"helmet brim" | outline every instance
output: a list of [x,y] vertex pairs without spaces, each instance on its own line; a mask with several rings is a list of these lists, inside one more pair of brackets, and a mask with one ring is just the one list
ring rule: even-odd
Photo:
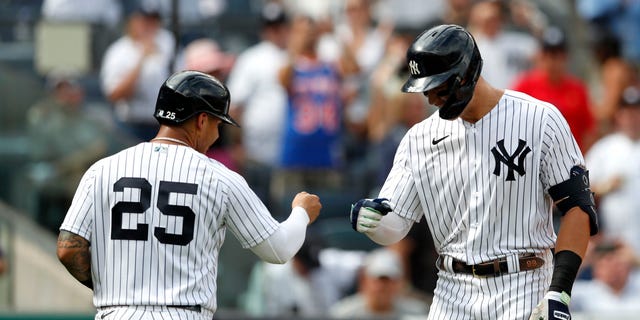
[[406,81],[402,87],[402,92],[415,93],[420,93],[428,91],[439,86],[445,82],[451,75],[451,73],[447,72],[426,77],[418,78],[411,77]]
[[237,127],[241,127],[240,126],[234,119],[229,116],[228,116],[214,115],[219,118],[226,123]]

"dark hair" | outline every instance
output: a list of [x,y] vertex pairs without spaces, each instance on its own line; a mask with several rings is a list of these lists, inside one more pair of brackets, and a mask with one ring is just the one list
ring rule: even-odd
[[607,32],[601,31],[600,33],[595,35],[592,46],[596,59],[602,63],[610,58],[615,57],[619,57],[622,55],[621,46],[621,42],[619,38],[611,32]]

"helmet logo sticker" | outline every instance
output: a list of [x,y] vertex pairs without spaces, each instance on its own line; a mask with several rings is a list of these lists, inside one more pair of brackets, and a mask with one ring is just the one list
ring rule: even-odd
[[419,67],[418,69],[418,64],[416,61],[412,60],[409,62],[409,66],[410,72],[412,75],[416,75],[420,74]]

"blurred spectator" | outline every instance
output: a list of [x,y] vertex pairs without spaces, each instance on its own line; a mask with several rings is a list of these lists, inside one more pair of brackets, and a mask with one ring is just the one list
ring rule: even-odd
[[597,64],[598,75],[596,83],[597,87],[595,96],[597,99],[595,110],[595,115],[598,121],[599,134],[606,134],[612,130],[614,114],[621,99],[623,90],[628,86],[637,82],[637,71],[634,66],[630,63],[622,56],[620,42],[614,34],[605,31],[595,32],[592,47],[593,55]]
[[126,27],[126,34],[121,37],[109,46],[104,56],[101,71],[102,88],[108,100],[114,104],[116,117],[123,129],[142,141],[147,141],[154,137],[158,129],[158,125],[153,116],[158,89],[169,75],[170,64],[174,54],[174,39],[171,33],[162,28],[160,16],[156,9],[140,6],[129,14]]
[[483,58],[482,76],[490,83],[496,87],[509,88],[520,73],[529,69],[533,62],[533,57],[538,48],[537,39],[528,33],[508,30],[503,5],[500,1],[479,1],[473,5],[469,19],[469,28],[475,39],[479,50]]
[[241,126],[240,135],[233,143],[239,143],[244,153],[244,160],[241,164],[243,175],[251,187],[267,206],[271,208],[270,189],[271,179],[274,167],[278,165],[280,157],[285,124],[285,115],[287,103],[286,93],[278,79],[278,72],[285,64],[288,58],[286,50],[289,33],[289,18],[283,6],[275,2],[267,2],[260,13],[261,41],[239,54],[232,69],[227,82],[229,90],[234,93],[231,102],[230,111],[233,118],[238,119]]
[[616,35],[621,41],[622,54],[624,58],[630,61],[634,64],[640,63],[640,1],[632,0],[577,0],[576,5],[577,13],[589,23],[592,29],[590,33],[603,32],[610,32]]
[[234,64],[235,60],[234,56],[223,51],[220,47],[217,42],[212,39],[206,38],[200,38],[190,42],[184,49],[182,53],[182,62],[183,66],[176,69],[185,70],[194,70],[209,74],[225,82]]
[[384,247],[370,252],[365,258],[358,280],[358,290],[356,294],[344,298],[331,307],[330,313],[333,318],[354,319],[399,319],[410,316],[416,319],[420,317],[426,318],[429,306],[422,301],[406,296],[403,286],[403,266],[397,254]]
[[470,12],[473,4],[473,0],[446,0],[446,4],[444,12],[436,18],[430,20],[423,29],[418,29],[419,31],[426,30],[441,24],[454,24],[466,27],[468,26]]
[[[180,0],[176,2],[179,14],[179,19],[182,25],[196,25],[204,22],[208,19],[212,19],[224,13],[227,8],[227,0]],[[168,17],[172,14],[174,0],[136,0],[142,3],[156,6],[162,15]]]
[[0,277],[4,275],[4,274],[8,272],[8,263],[6,260],[4,252],[1,247],[0,250]]
[[256,316],[279,317],[318,318],[326,316],[328,308],[342,297],[352,284],[351,281],[346,281],[341,275],[349,271],[332,268],[321,263],[320,253],[323,248],[322,239],[312,235],[307,238],[299,251],[290,262],[283,265],[278,265],[259,262],[253,268],[243,307],[250,314]]
[[64,72],[53,72],[47,79],[48,96],[38,102],[28,110],[28,126],[32,163],[28,172],[31,182],[35,186],[36,198],[36,218],[41,224],[55,231],[59,226],[69,205],[79,181],[84,173],[94,162],[107,154],[111,137],[106,127],[87,116],[84,109],[84,89],[75,76]]
[[574,283],[571,300],[572,310],[579,311],[602,316],[606,315],[606,319],[618,319],[636,314],[640,309],[640,271],[634,263],[633,253],[624,242],[608,240],[601,240],[591,253],[593,280],[579,280]]
[[343,6],[344,22],[339,19],[332,33],[326,33],[322,36],[318,45],[318,53],[321,60],[330,61],[337,61],[346,55],[354,57],[359,71],[344,79],[346,121],[356,135],[364,132],[369,103],[369,89],[367,80],[382,58],[384,54],[386,43],[392,31],[392,25],[375,22],[372,17],[372,10],[370,1],[364,0],[347,0]]
[[289,44],[290,62],[281,69],[279,75],[280,82],[287,91],[288,103],[281,157],[280,172],[275,176],[272,190],[275,199],[280,199],[296,188],[305,188],[315,190],[338,189],[342,184],[342,175],[340,171],[342,164],[343,150],[341,142],[344,132],[342,125],[344,108],[341,93],[341,80],[349,70],[354,70],[353,65],[336,65],[320,60],[317,54],[318,30],[315,21],[306,16],[298,16],[293,21]]
[[640,257],[640,217],[639,213],[640,201],[638,194],[640,183],[640,166],[637,162],[629,159],[636,159],[640,154],[640,90],[636,87],[628,87],[624,92],[615,112],[614,120],[614,131],[598,140],[585,155],[586,164],[590,171],[590,181],[598,202],[598,209],[601,219],[601,229],[604,235],[614,235],[622,239],[633,247],[636,253]]
[[404,268],[403,271],[405,280],[404,289],[407,295],[425,302],[430,305],[433,299],[433,295],[437,280],[437,274],[438,270],[436,266],[438,257],[438,254],[435,249],[432,236],[425,219],[421,219],[419,222],[414,224],[405,238],[398,242],[386,247],[398,254],[401,259]]
[[[397,146],[408,129],[415,124],[427,118],[434,108],[426,105],[422,94],[403,94],[400,90],[408,75],[408,70],[405,57],[407,49],[416,36],[413,32],[406,30],[396,30],[388,43],[384,58],[375,70],[371,79],[371,104],[368,116],[368,138],[371,143],[370,148],[371,166],[375,188],[381,187],[391,167]],[[365,190],[377,194],[377,190]]]
[[549,22],[547,17],[537,6],[532,0],[513,0],[507,2],[509,17],[509,23],[508,24],[511,29],[527,33],[532,35],[536,38],[540,37],[548,25]]
[[[341,18],[336,19],[336,24],[332,32],[326,33],[321,37],[318,47],[318,53],[322,61],[336,61],[341,57],[348,59],[354,59],[357,71],[343,78],[342,87],[344,100],[344,118],[345,130],[341,136],[344,143],[344,159],[347,166],[346,171],[350,176],[348,181],[364,181],[363,174],[366,174],[366,159],[368,143],[367,138],[367,120],[369,112],[371,93],[369,79],[383,57],[385,52],[386,44],[394,27],[387,22],[374,21],[372,15],[372,2],[365,0],[349,0],[344,2],[341,13]],[[353,186],[359,190],[361,186]]]
[[[179,61],[177,70],[193,70],[202,72],[211,75],[224,82],[233,66],[234,60],[233,56],[222,51],[218,45],[214,40],[207,38],[201,38],[190,42],[184,49],[181,55],[182,61]],[[236,130],[227,126],[221,126],[219,129],[219,137],[214,144],[205,154],[209,157],[215,159],[220,162],[233,171],[239,171],[239,159],[232,140],[231,133]]]
[[568,48],[565,34],[558,28],[550,26],[544,33],[541,39],[541,48],[536,58],[534,68],[522,74],[512,87],[515,90],[523,92],[543,101],[548,102],[556,106],[566,119],[575,138],[583,153],[587,151],[595,138],[595,123],[586,86],[582,80],[570,74],[568,68]]
[[114,28],[118,26],[121,21],[122,10],[120,1],[114,0],[94,0],[90,1],[82,0],[44,0],[42,4],[42,17],[48,21],[61,22],[84,22],[99,25],[104,25],[110,28]]
[[370,1],[374,3],[374,7],[375,17],[381,21],[389,23],[400,29],[405,29],[419,31],[428,29],[427,25],[429,21],[439,20],[441,16],[446,16],[450,14],[458,15],[457,11],[452,9],[453,3],[462,2],[468,2],[471,0],[430,0],[426,6],[424,1],[420,0],[376,0],[378,1]]

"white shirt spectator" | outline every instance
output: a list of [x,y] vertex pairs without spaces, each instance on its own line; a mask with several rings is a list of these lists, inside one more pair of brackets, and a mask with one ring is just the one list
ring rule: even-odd
[[421,0],[380,0],[375,4],[374,14],[379,21],[391,21],[396,27],[413,28],[417,30],[421,30],[425,27],[425,23],[441,17],[443,15],[448,4],[448,0],[430,0],[425,6],[425,2]]
[[532,36],[523,32],[507,31],[502,31],[493,38],[474,34],[477,44],[483,60],[482,76],[495,87],[504,88],[511,88],[517,76],[531,67],[534,54],[538,51],[538,45],[537,40]]
[[631,314],[636,316],[640,309],[640,271],[636,270],[630,274],[630,275],[626,286],[620,294],[615,294],[609,286],[597,280],[582,280],[576,281],[572,289],[571,306],[573,310],[594,316],[599,315],[604,317],[594,317],[590,319],[632,319]]
[[[169,75],[169,65],[174,53],[174,46],[175,40],[168,30],[160,29],[155,40],[157,48],[156,52],[145,59],[140,76],[137,82],[134,96],[130,99],[117,101],[115,110],[117,117],[123,122],[146,123],[156,123],[153,114],[158,93],[158,89]],[[133,41],[130,37],[125,35],[110,45],[105,54],[101,70],[101,81],[105,92],[111,92],[119,83],[135,66],[140,59],[143,51],[142,46]]]
[[243,108],[241,123],[243,135],[243,142],[247,158],[264,164],[275,165],[279,162],[286,106],[286,93],[278,81],[278,72],[287,60],[287,53],[269,41],[263,41],[241,53],[238,57],[228,79],[228,87],[232,95],[232,106]]
[[619,187],[601,197],[598,210],[602,221],[602,231],[608,235],[616,235],[632,246],[636,254],[640,255],[640,216],[637,211],[640,206],[640,200],[638,200],[638,187],[640,187],[640,164],[633,160],[640,156],[640,144],[631,140],[628,136],[620,133],[615,133],[604,137],[596,142],[589,150],[585,157],[592,185],[598,185],[616,178],[622,179]]

